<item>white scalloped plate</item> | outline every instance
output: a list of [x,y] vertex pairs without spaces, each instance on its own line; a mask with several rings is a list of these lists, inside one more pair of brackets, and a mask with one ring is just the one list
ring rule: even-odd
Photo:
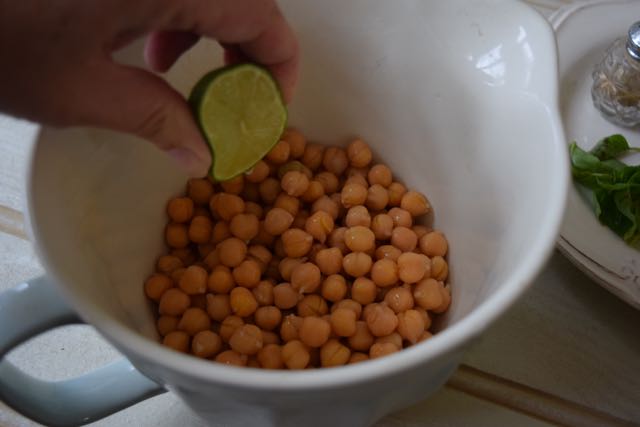
[[[581,148],[589,149],[602,137],[616,133],[624,134],[632,145],[638,146],[640,142],[640,131],[621,128],[605,120],[593,106],[590,93],[592,68],[604,55],[604,51],[616,38],[624,35],[631,24],[640,19],[640,1],[604,1],[600,0],[583,3],[560,9],[549,18],[556,32],[559,54],[560,102],[566,136],[570,141],[575,140]],[[558,244],[560,251],[580,268],[604,287],[636,308],[640,309],[640,251],[627,246],[622,239],[598,222],[587,199],[579,191],[577,187],[573,186],[569,191],[567,208]],[[628,158],[632,164],[640,163],[640,155]]]

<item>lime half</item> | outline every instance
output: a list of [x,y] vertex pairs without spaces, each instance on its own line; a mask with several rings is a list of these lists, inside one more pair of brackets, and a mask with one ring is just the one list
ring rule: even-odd
[[202,77],[192,90],[189,100],[201,129],[211,148],[213,160],[211,172],[215,180],[222,181],[230,179],[250,169],[278,142],[285,128],[287,117],[287,111],[278,86],[271,74],[264,68],[251,64],[239,64],[215,70]]

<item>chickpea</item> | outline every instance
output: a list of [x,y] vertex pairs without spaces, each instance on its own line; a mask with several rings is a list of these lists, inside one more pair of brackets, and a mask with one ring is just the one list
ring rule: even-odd
[[371,150],[367,144],[360,139],[355,139],[348,145],[347,150],[347,155],[350,163],[352,167],[358,168],[362,168],[368,166],[372,159],[372,154]]
[[356,332],[356,315],[354,311],[346,308],[339,308],[331,313],[330,318],[330,323],[333,331],[337,336],[344,337],[348,337],[353,336]]
[[337,302],[343,299],[348,291],[346,281],[343,276],[337,274],[333,274],[326,277],[322,283],[322,288],[321,293],[324,298],[329,301],[333,302]]
[[298,339],[299,335],[298,331],[302,323],[302,318],[292,314],[289,314],[283,318],[282,322],[280,326],[280,335],[283,341],[287,342]]
[[369,358],[367,354],[359,352],[353,352],[350,357],[348,364],[353,364],[369,360]]
[[258,351],[257,355],[257,359],[261,367],[267,369],[281,369],[284,367],[284,363],[282,355],[282,349],[279,345],[275,344],[266,344],[263,348]]
[[348,228],[344,227],[338,227],[333,230],[329,236],[328,243],[330,247],[334,247],[339,249],[343,255],[349,251],[345,243],[345,234]]
[[274,306],[264,306],[257,309],[254,316],[255,318],[255,322],[260,328],[265,330],[270,331],[274,329],[281,324],[282,316],[280,309]]
[[423,320],[424,324],[424,329],[427,330],[430,328],[432,322],[430,317],[427,311],[424,309],[420,307],[415,307],[412,309],[416,311],[419,313]]
[[444,258],[440,256],[434,256],[431,260],[431,277],[439,281],[443,281],[447,279],[448,275],[448,265]]
[[187,197],[178,197],[170,200],[167,206],[167,213],[171,221],[178,223],[185,223],[189,221],[192,217],[194,212],[194,204],[192,199]]
[[244,241],[248,241],[257,236],[259,229],[259,218],[254,214],[236,214],[231,220],[229,227],[231,233],[236,237]]
[[388,215],[392,218],[395,228],[400,226],[408,228],[412,226],[413,221],[410,213],[402,208],[394,207],[389,210]]
[[270,174],[270,169],[268,165],[264,160],[260,160],[254,165],[252,169],[245,173],[245,178],[247,182],[258,184],[265,180]]
[[402,286],[404,287],[394,287],[388,290],[384,297],[384,302],[396,313],[400,313],[413,308],[414,304],[413,296],[410,288]]
[[370,359],[374,359],[392,354],[400,350],[395,344],[387,342],[385,343],[374,343],[371,347],[369,351],[369,355]]
[[214,186],[208,179],[204,178],[193,178],[189,180],[187,186],[187,194],[190,199],[192,199],[195,204],[200,205],[207,205],[214,193]]
[[348,229],[345,234],[345,243],[348,248],[354,252],[365,252],[369,251],[375,247],[375,237],[373,232],[369,228],[362,226],[355,226]]
[[431,264],[429,258],[424,255],[409,252],[405,252],[399,256],[397,261],[398,269],[398,275],[401,280],[406,283],[416,283],[424,278],[426,274],[430,271]]
[[324,187],[318,180],[313,180],[309,182],[307,190],[303,193],[301,197],[303,201],[308,203],[312,203],[321,197],[325,195]]
[[339,185],[339,181],[335,174],[327,171],[324,171],[317,174],[314,179],[322,185],[324,190],[324,194],[329,195],[335,193],[338,189]]
[[280,192],[281,188],[280,181],[273,177],[269,177],[262,181],[259,185],[259,193],[262,200],[266,204],[273,204],[277,197]]
[[297,312],[298,316],[303,317],[313,316],[318,317],[322,316],[328,313],[328,307],[326,302],[320,295],[314,294],[309,294],[304,297],[300,301],[297,306]]
[[380,337],[379,337],[375,339],[374,343],[390,343],[396,346],[399,350],[403,348],[403,340],[402,336],[398,333],[394,332],[386,336]]
[[332,247],[334,248],[328,248],[322,249],[317,252],[314,260],[316,264],[319,268],[322,273],[326,275],[333,275],[338,273],[341,271],[343,258],[342,253],[339,248]]
[[213,227],[211,239],[211,243],[217,244],[225,240],[230,237],[232,237],[228,222],[224,221],[218,221]]
[[319,210],[308,217],[305,223],[305,230],[315,239],[322,243],[326,242],[327,235],[334,229],[334,221],[331,215],[325,211]]
[[362,313],[363,309],[361,304],[352,299],[343,299],[333,304],[331,308],[332,312],[340,308],[346,308],[352,310],[356,314],[356,318],[359,319]]
[[382,210],[387,206],[388,202],[388,194],[387,190],[379,184],[374,184],[368,188],[368,193],[366,201],[366,207],[373,211],[378,211]]
[[353,283],[351,289],[351,295],[352,299],[361,304],[366,305],[374,302],[376,297],[377,292],[377,288],[374,282],[368,278],[362,277],[358,277]]
[[217,247],[213,250],[204,258],[203,263],[211,270],[213,270],[216,266],[221,265],[218,248]]
[[304,229],[306,225],[306,222],[309,217],[309,213],[306,209],[301,209],[295,217],[293,222],[291,228]]
[[184,353],[188,353],[190,341],[190,338],[188,334],[182,331],[173,331],[164,336],[162,344],[176,351]]
[[256,311],[258,304],[253,294],[249,289],[241,287],[236,287],[229,293],[232,312],[236,315],[242,317],[247,317],[251,315]]
[[375,284],[379,287],[387,287],[395,285],[398,281],[398,267],[396,263],[390,259],[380,259],[374,263],[371,272],[371,278]]
[[204,330],[199,332],[192,338],[191,349],[192,352],[195,356],[203,358],[209,358],[219,353],[222,348],[222,340],[215,332],[208,330]]
[[225,350],[217,355],[215,358],[216,362],[228,365],[238,366],[241,367],[246,366],[249,358],[245,355],[240,354],[233,350]]
[[236,267],[245,259],[247,251],[247,245],[241,240],[235,237],[230,237],[218,244],[218,255],[222,264],[228,267]]
[[339,366],[347,364],[351,355],[350,349],[342,344],[337,339],[330,339],[320,348],[320,360],[321,366],[326,367]]
[[291,196],[298,197],[302,196],[306,192],[310,185],[308,177],[304,173],[297,171],[288,171],[282,178],[281,183],[281,187],[285,192],[287,194]]
[[177,317],[173,316],[161,315],[163,316],[158,317],[156,324],[157,329],[160,335],[164,337],[169,333],[177,330],[179,320]]
[[217,213],[220,218],[226,221],[229,221],[236,215],[244,212],[245,208],[245,203],[243,199],[237,195],[226,193],[219,193],[215,199],[215,206],[211,210]]
[[167,276],[163,274],[154,274],[147,279],[144,286],[145,293],[149,299],[158,302],[164,293],[169,289],[173,287],[173,283],[172,279]]
[[282,342],[278,333],[272,331],[262,330],[263,339],[263,343],[264,345],[275,344],[279,344]]
[[287,162],[290,156],[290,146],[288,142],[284,140],[281,140],[270,150],[265,157],[269,161],[274,164],[283,164]]
[[282,278],[287,281],[290,281],[292,273],[295,267],[305,262],[305,258],[283,258],[280,262],[279,267],[279,271]]
[[261,270],[260,266],[256,260],[246,259],[239,265],[234,268],[232,274],[233,278],[237,285],[242,286],[248,288],[254,288],[259,283],[261,275]]
[[431,211],[431,207],[428,201],[424,195],[418,192],[414,191],[407,191],[403,196],[401,200],[401,208],[406,210],[414,217],[422,215]]
[[181,290],[188,295],[204,294],[207,290],[208,272],[203,268],[196,265],[190,265],[186,270],[182,276],[178,284]]
[[190,240],[195,243],[201,244],[209,242],[211,238],[212,226],[212,222],[208,217],[202,216],[197,216],[192,219],[188,229],[188,235]]
[[215,250],[216,245],[211,243],[205,243],[203,244],[199,244],[197,248],[198,249],[198,253],[203,260],[202,262],[208,267],[208,264],[205,263],[204,260],[209,254]]
[[263,338],[261,330],[257,326],[250,324],[246,324],[239,327],[234,331],[229,340],[229,344],[232,349],[233,350],[241,354],[250,355],[256,354],[263,346]]
[[375,164],[370,170],[367,177],[370,185],[379,184],[385,188],[389,187],[392,182],[392,174],[390,169],[386,165],[382,164]]
[[346,152],[342,149],[338,147],[328,147],[324,152],[323,161],[323,165],[326,170],[338,176],[342,175],[348,166],[349,162]]
[[285,231],[282,235],[282,239],[285,253],[289,257],[295,258],[305,256],[309,251],[313,243],[313,237],[303,230],[294,228]]
[[366,321],[356,321],[356,333],[348,338],[348,344],[352,350],[359,351],[368,352],[373,343],[375,339],[368,327]]
[[320,286],[321,280],[321,273],[319,268],[315,264],[308,262],[297,265],[293,270],[291,276],[291,284],[294,290],[296,290],[301,293],[312,293]]
[[345,225],[348,227],[362,226],[368,228],[371,226],[371,217],[367,209],[363,206],[355,206],[350,208],[347,212],[345,220]]
[[229,293],[236,284],[230,269],[223,265],[216,265],[212,270],[207,281],[207,287],[211,292],[215,292],[221,294],[225,294]]
[[444,287],[441,283],[441,292],[440,292],[443,300],[442,304],[432,310],[435,313],[442,313],[447,310],[451,302],[451,297],[449,285],[445,286]]
[[288,141],[290,148],[290,157],[296,159],[302,156],[304,152],[306,145],[306,140],[303,134],[297,130],[292,128],[288,128],[284,133],[281,140]]
[[398,315],[398,333],[406,340],[413,344],[417,343],[425,328],[424,319],[418,311],[414,310],[408,310]]
[[425,330],[418,339],[418,342],[421,342],[426,340],[432,337],[434,335],[428,331]]
[[306,345],[313,348],[321,347],[329,338],[331,331],[331,326],[329,322],[319,317],[312,316],[308,316],[303,318],[299,331],[299,339]]
[[265,218],[264,226],[266,231],[270,234],[276,236],[280,235],[290,227],[295,217],[285,210],[281,208],[272,208],[267,214]]
[[339,218],[337,217],[340,213],[340,208],[336,202],[334,202],[332,198],[326,195],[324,195],[314,202],[311,206],[311,213],[313,214],[320,211],[323,211],[329,214],[334,221]]
[[177,269],[185,267],[183,261],[176,256],[168,255],[163,255],[158,258],[156,265],[158,271],[165,274],[169,274]]
[[212,319],[216,321],[221,322],[226,318],[230,316],[232,312],[229,295],[223,294],[206,294],[206,309],[209,316]]
[[398,319],[395,313],[385,304],[372,304],[368,306],[372,308],[366,313],[365,320],[369,329],[374,336],[378,337],[388,335],[395,331],[398,323]]
[[390,245],[384,245],[377,248],[375,255],[378,260],[384,259],[388,259],[393,261],[397,261],[397,260],[402,253],[399,249],[394,246]]
[[344,185],[341,192],[341,201],[342,205],[346,208],[350,208],[354,206],[360,205],[364,205],[367,199],[368,193],[367,187],[363,185],[356,183],[349,183]]
[[386,240],[390,240],[394,226],[394,222],[391,216],[387,214],[382,213],[374,216],[371,224],[371,228],[374,234],[376,239],[383,241]]
[[392,182],[388,188],[388,198],[389,196],[388,206],[399,207],[401,203],[402,198],[407,191],[406,187],[402,184],[398,182]]
[[358,277],[366,275],[371,269],[372,265],[372,261],[371,257],[367,254],[363,252],[353,252],[346,255],[343,259],[343,268],[346,273],[354,277]]
[[[284,364],[290,369],[302,369],[306,368],[310,360],[310,354],[308,349],[300,340],[293,340],[286,343],[282,348],[281,354]],[[309,147],[310,144],[306,146]]]
[[166,226],[165,233],[165,239],[168,246],[172,248],[178,248],[178,249],[187,247],[189,243],[188,230],[186,224],[174,223],[170,223]]
[[277,196],[273,208],[278,208],[282,209],[286,211],[294,217],[296,216],[298,212],[300,207],[300,200],[283,192]]
[[283,282],[277,285],[273,288],[274,304],[279,308],[283,310],[290,309],[294,307],[298,304],[300,294],[294,290],[290,283]]
[[210,319],[206,311],[200,308],[191,307],[184,312],[178,324],[178,329],[185,332],[191,336],[192,336],[201,331],[210,329],[211,325]]
[[228,343],[230,339],[237,329],[244,325],[244,321],[239,316],[232,315],[225,318],[222,322],[220,326],[219,334],[222,339],[225,343]]
[[266,306],[274,304],[274,285],[268,280],[261,280],[255,288],[252,289],[252,292],[259,306]]
[[240,195],[244,188],[244,175],[240,174],[235,177],[230,179],[226,181],[220,182],[220,186],[221,186],[224,192],[231,194]]
[[433,231],[424,235],[420,239],[420,248],[424,254],[430,257],[438,256],[443,257],[446,255],[448,248],[447,240],[441,232]]
[[416,248],[417,244],[417,235],[411,229],[402,226],[398,226],[393,230],[391,238],[391,244],[399,249],[404,252],[411,252]]
[[427,310],[431,310],[439,307],[443,302],[443,296],[441,292],[442,284],[433,278],[426,278],[416,284],[413,292],[413,296],[417,305]]
[[301,160],[304,165],[313,171],[317,170],[321,165],[323,160],[324,148],[322,145],[313,143],[307,143],[301,159]]
[[369,186],[368,181],[367,183],[366,177],[363,176],[358,174],[356,174],[349,177],[344,181],[344,185],[360,185],[366,188],[370,187]]

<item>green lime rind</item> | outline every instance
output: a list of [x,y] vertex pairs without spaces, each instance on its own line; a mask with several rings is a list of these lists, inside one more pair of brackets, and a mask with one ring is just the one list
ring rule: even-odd
[[213,159],[210,173],[216,181],[228,180],[250,169],[271,150],[279,140],[285,129],[288,117],[286,107],[277,83],[267,69],[253,64],[237,64],[211,71],[201,78],[194,87],[188,100],[198,124],[210,147]]

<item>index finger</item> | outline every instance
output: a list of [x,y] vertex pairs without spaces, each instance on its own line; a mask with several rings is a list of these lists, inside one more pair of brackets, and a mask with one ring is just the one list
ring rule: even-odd
[[[297,40],[292,30],[275,2],[271,0],[192,0],[171,3],[178,6],[172,14],[165,15],[165,22],[160,23],[161,30],[186,31],[199,35],[213,38],[226,45],[237,47],[247,58],[268,68],[280,84],[284,97],[288,101],[292,98],[298,74],[299,52]],[[189,47],[190,43],[172,43],[171,35],[165,34],[161,36],[152,36],[148,44],[147,55],[153,64],[171,64]]]

